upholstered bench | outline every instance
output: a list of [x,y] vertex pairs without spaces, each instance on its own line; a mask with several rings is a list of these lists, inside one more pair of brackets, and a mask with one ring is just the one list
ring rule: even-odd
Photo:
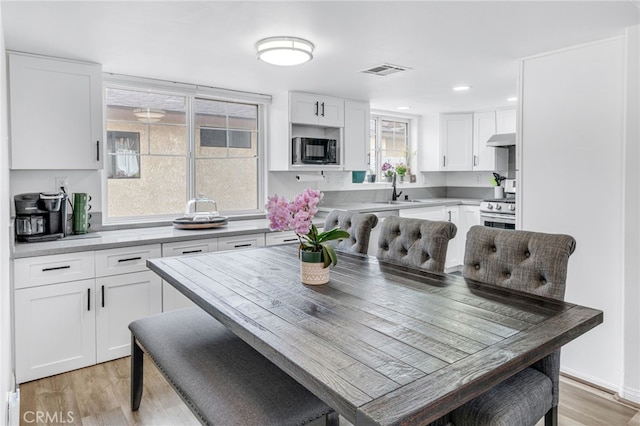
[[163,375],[200,421],[207,425],[302,425],[318,419],[316,423],[322,424],[325,416],[327,425],[339,425],[338,414],[289,376],[200,308],[187,308],[139,319],[129,325],[132,335],[131,386],[131,403],[133,412],[139,409],[143,387],[143,351],[147,353]]

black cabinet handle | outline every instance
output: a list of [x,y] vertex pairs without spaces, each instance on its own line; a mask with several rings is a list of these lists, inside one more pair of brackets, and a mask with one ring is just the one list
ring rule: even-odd
[[87,306],[89,312],[91,309],[91,305],[90,301],[91,303],[90,296],[90,288],[88,288],[87,291],[88,296],[86,297],[88,297],[88,301]]
[[294,242],[299,240],[296,238],[291,238],[289,239],[284,239],[283,242]]
[[448,221],[451,222],[451,211],[448,211]]
[[242,244],[234,245],[235,248],[250,247],[253,245],[250,243],[245,243],[247,244]]
[[143,259],[139,256],[137,257],[128,258],[120,259],[118,261],[119,263],[124,262],[139,260]]
[[100,140],[96,141],[96,155],[97,161],[100,161]]
[[443,156],[443,167],[446,167],[446,156],[447,155]]
[[51,267],[47,268],[43,268],[42,271],[43,272],[51,271],[56,270],[66,269],[70,269],[72,267],[69,265],[64,265],[66,266]]
[[319,114],[319,102],[316,102],[315,105],[315,115],[318,116]]
[[196,250],[192,250],[182,251],[182,254],[199,253],[202,252],[202,249],[198,249]]
[[105,287],[103,284],[101,287],[101,305],[104,309],[105,305]]
[[326,103],[322,102],[322,112],[321,116],[324,117],[325,115],[325,104]]

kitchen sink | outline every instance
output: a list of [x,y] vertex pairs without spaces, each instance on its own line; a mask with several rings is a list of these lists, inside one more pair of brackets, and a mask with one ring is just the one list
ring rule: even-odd
[[376,201],[370,203],[376,204],[380,204],[399,205],[403,204],[424,203],[428,203],[433,202],[435,201],[431,201],[419,199],[413,199],[411,200],[398,200]]

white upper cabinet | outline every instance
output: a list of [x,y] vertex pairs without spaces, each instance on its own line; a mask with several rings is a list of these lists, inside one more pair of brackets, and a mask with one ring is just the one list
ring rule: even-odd
[[9,58],[11,169],[100,169],[102,165],[103,132],[102,119],[102,86],[101,65],[53,59],[14,53],[10,53]]
[[344,117],[344,100],[342,99],[307,93],[297,92],[290,92],[290,100],[289,119],[290,123],[305,124],[332,127],[343,127],[345,122]]
[[507,167],[508,157],[508,149],[492,147],[487,146],[487,142],[490,137],[497,133],[496,128],[496,111],[488,111],[486,112],[473,113],[473,165],[472,170],[477,171],[491,171],[502,170]]
[[473,118],[473,113],[460,113],[458,114],[441,114],[440,119],[440,151],[442,154],[440,160],[441,170],[446,171],[472,170]]
[[516,133],[516,108],[508,108],[510,109],[496,110],[496,133],[499,134],[512,133]]
[[370,126],[370,110],[368,102],[361,102],[346,100],[344,113],[345,117],[344,134],[344,170],[360,170],[364,171],[369,169],[369,148]]

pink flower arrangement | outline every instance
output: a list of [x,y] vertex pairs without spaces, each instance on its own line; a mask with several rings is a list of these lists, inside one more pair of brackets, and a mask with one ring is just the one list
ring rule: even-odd
[[293,230],[297,234],[300,241],[300,250],[318,252],[322,252],[325,267],[331,264],[337,264],[337,256],[332,246],[326,241],[348,238],[349,232],[337,228],[319,233],[316,226],[311,222],[318,209],[317,207],[323,196],[320,191],[307,188],[300,194],[296,195],[295,199],[290,202],[284,197],[276,195],[269,197],[265,206],[267,211],[267,218],[270,223],[270,230],[277,231]]
[[384,172],[385,175],[389,177],[393,176],[393,175],[395,171],[394,167],[390,162],[386,161],[381,167],[381,171]]

